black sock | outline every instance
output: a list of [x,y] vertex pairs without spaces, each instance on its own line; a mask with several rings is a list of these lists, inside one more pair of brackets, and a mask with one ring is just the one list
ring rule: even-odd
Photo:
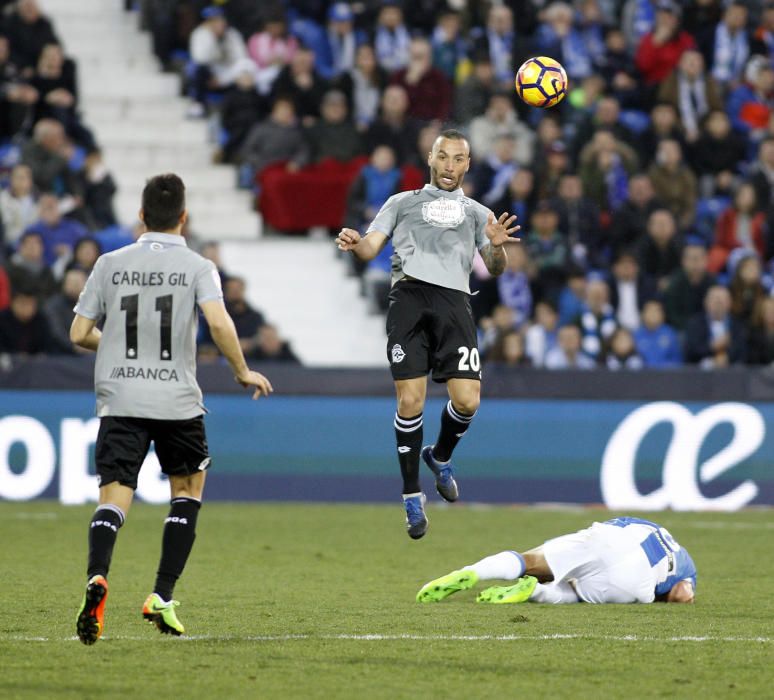
[[195,531],[198,513],[201,506],[200,501],[190,498],[182,497],[171,500],[171,507],[165,522],[162,541],[162,550],[154,591],[165,601],[169,601],[172,597],[174,587],[185,566],[195,539]]
[[441,421],[441,426],[438,438],[433,449],[433,457],[440,462],[448,462],[451,458],[453,451],[461,438],[465,433],[469,426],[475,414],[465,414],[461,413],[454,408],[450,399],[442,414]]
[[89,545],[89,551],[87,575],[89,579],[96,575],[107,576],[118,531],[124,521],[124,514],[118,507],[111,504],[105,504],[98,507],[91,519],[88,541]]
[[394,423],[400,467],[403,480],[403,494],[417,493],[421,491],[419,480],[419,462],[423,436],[423,430],[422,413],[410,418],[404,418],[396,413]]

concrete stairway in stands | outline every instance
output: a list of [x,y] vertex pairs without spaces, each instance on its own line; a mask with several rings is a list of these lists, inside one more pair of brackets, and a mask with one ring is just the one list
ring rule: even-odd
[[136,221],[142,187],[148,175],[172,170],[182,176],[188,188],[188,205],[193,231],[202,238],[222,240],[254,240],[261,235],[261,219],[252,209],[251,194],[237,189],[235,167],[210,163],[213,146],[209,137],[207,120],[185,120],[187,101],[180,96],[180,78],[175,75],[161,73],[152,52],[150,34],[138,31],[138,13],[123,11],[123,0],[41,0],[41,6],[51,18],[68,54],[78,61],[81,106],[85,121],[94,131],[119,188],[115,201],[117,215],[123,223],[131,224]]

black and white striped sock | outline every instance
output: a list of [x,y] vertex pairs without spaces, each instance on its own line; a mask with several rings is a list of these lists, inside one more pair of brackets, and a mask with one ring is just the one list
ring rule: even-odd
[[451,458],[453,452],[460,439],[462,438],[476,414],[464,414],[456,410],[453,406],[451,400],[447,404],[442,414],[441,421],[441,426],[438,438],[433,449],[433,457],[440,462],[448,462]]
[[403,494],[412,494],[421,491],[419,480],[419,461],[423,435],[423,426],[422,413],[410,418],[404,418],[396,413],[394,423],[397,445],[398,456],[403,482]]

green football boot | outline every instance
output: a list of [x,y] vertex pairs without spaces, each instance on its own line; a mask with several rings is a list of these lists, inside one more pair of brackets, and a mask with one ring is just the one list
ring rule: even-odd
[[467,569],[454,571],[446,575],[427,583],[421,588],[416,597],[417,602],[438,602],[456,592],[472,588],[478,581],[478,575],[472,570]]
[[184,628],[176,616],[175,608],[179,606],[179,602],[172,600],[168,602],[164,602],[158,594],[154,593],[149,595],[144,604],[142,613],[144,618],[156,626],[161,633],[166,634],[171,634],[177,636],[184,634]]
[[513,603],[522,603],[528,601],[533,592],[538,582],[536,578],[532,576],[523,576],[516,583],[510,586],[495,586],[487,588],[480,593],[477,598],[477,602],[484,603],[500,604]]

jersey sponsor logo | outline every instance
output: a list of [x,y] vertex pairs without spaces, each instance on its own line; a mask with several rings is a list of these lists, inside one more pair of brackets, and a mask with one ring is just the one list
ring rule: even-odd
[[395,344],[391,350],[392,363],[398,364],[407,356],[400,344]]
[[175,369],[122,366],[115,366],[110,373],[110,379],[148,379],[160,381],[179,381],[178,375]]
[[[720,477],[756,452],[765,438],[765,424],[759,410],[746,404],[733,402],[715,404],[695,414],[681,404],[670,402],[654,402],[637,408],[620,423],[609,440],[603,454],[601,470],[601,489],[605,505],[612,509],[633,510],[660,510],[670,508],[677,511],[714,510],[732,511],[747,506],[758,494],[758,486],[749,478],[719,496],[709,497],[704,495],[702,487]],[[638,449],[651,432],[664,423],[672,428],[662,467],[662,485],[649,493],[641,493],[635,471]],[[707,454],[703,447],[711,432],[723,425],[730,425],[734,432],[730,441],[714,454]]]
[[441,228],[455,228],[465,220],[465,208],[464,204],[461,200],[455,199],[438,198],[422,204],[422,216],[424,221],[433,226]]

